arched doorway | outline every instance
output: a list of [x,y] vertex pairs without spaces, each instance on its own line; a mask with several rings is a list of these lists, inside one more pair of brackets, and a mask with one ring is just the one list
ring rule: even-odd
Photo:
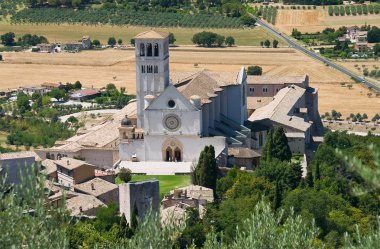
[[183,159],[183,147],[182,145],[177,139],[173,138],[169,138],[163,143],[162,148],[163,161],[174,162],[181,162]]
[[169,147],[167,147],[165,151],[165,161],[172,161],[173,156],[172,149]]

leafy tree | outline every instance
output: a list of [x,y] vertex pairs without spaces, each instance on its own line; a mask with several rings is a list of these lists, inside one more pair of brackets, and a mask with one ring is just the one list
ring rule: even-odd
[[217,46],[221,46],[224,42],[225,37],[212,32],[208,32],[204,31],[203,32],[197,33],[192,37],[192,41],[193,43],[198,45],[199,46],[208,47]]
[[242,21],[243,25],[250,26],[254,26],[256,22],[255,19],[250,16],[248,15],[250,14],[245,14],[241,16],[240,19]]
[[130,169],[122,168],[118,174],[118,177],[124,182],[129,182],[132,178],[132,171]]
[[277,181],[280,182],[284,189],[292,189],[296,188],[299,184],[301,180],[302,176],[302,168],[300,164],[290,163],[276,159],[269,161],[262,161],[255,171],[256,175],[264,178],[273,183]]
[[1,42],[3,45],[8,46],[13,46],[15,43],[15,39],[14,41],[15,35],[13,32],[9,32],[7,33],[6,33],[0,36]]
[[42,175],[38,174],[38,166],[32,171],[32,167],[26,171],[20,182],[11,188],[5,183],[3,177],[0,182],[0,191],[2,195],[0,199],[0,215],[1,219],[0,234],[1,248],[66,248],[68,244],[68,240],[66,236],[67,228],[69,224],[69,218],[63,207],[56,207],[46,202],[46,194],[44,184],[46,178]]
[[0,54],[0,61],[3,61],[3,56],[4,55]]
[[135,39],[133,37],[130,41],[130,44],[133,46],[135,46]]
[[29,101],[29,97],[25,94],[22,92],[20,92],[17,96],[17,107],[22,115],[25,111],[27,111],[31,109],[31,107]]
[[65,92],[65,91],[58,89],[53,89],[47,94],[53,98],[57,99],[58,100],[67,99],[68,97],[66,93]]
[[68,122],[73,123],[78,123],[79,122],[77,118],[73,116],[70,116],[67,120]]
[[96,47],[99,47],[101,44],[99,40],[95,39],[92,41],[92,45]]
[[262,68],[259,66],[249,66],[247,69],[247,75],[262,75]]
[[294,28],[293,28],[291,36],[298,40],[301,38],[302,34],[301,32]]
[[234,45],[235,45],[235,41],[233,37],[232,36],[228,36],[228,38],[227,36],[225,42],[228,47],[230,47]]
[[75,90],[76,89],[81,89],[82,87],[82,85],[80,81],[76,81],[73,86]]
[[273,46],[273,48],[277,48],[278,47],[278,43],[280,43],[276,40],[273,40],[273,44],[272,42]]
[[114,37],[110,37],[108,40],[108,43],[106,43],[112,47],[114,47],[116,44],[116,39]]
[[[169,44],[173,45],[175,43],[176,39],[173,33],[169,33]],[[134,46],[134,41],[133,44]],[[131,43],[132,45],[132,42]]]
[[122,45],[123,41],[120,37],[117,42],[119,44],[117,45]]
[[268,48],[270,47],[270,41],[269,40],[265,40],[264,42],[264,46]]

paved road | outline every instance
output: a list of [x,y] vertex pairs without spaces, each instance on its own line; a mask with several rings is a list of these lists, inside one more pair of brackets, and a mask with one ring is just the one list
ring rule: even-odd
[[355,74],[348,70],[328,60],[317,54],[306,49],[299,45],[295,42],[284,35],[283,35],[266,24],[260,20],[255,18],[258,24],[262,26],[265,29],[280,39],[281,39],[288,43],[288,45],[314,58],[315,59],[320,61],[345,74],[380,92],[380,83],[379,81],[379,86],[367,80],[360,76]]

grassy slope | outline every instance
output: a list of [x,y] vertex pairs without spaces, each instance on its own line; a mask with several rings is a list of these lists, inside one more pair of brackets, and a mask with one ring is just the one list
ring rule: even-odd
[[[122,26],[123,27],[106,25],[93,26],[79,25],[63,25],[43,24],[39,25],[33,24],[22,24],[12,25],[4,21],[0,23],[0,34],[8,32],[14,32],[18,36],[27,33],[31,33],[46,36],[50,42],[66,42],[79,40],[84,35],[90,35],[92,39],[99,39],[103,44],[106,43],[109,37],[113,36],[117,39],[122,38],[125,44],[129,44],[131,38],[139,33],[153,28],[150,27]],[[260,27],[256,27],[253,29],[212,29],[214,30],[195,28],[155,28],[155,29],[174,33],[176,40],[176,44],[183,45],[188,45],[192,44],[191,39],[195,33],[205,30],[216,32],[225,36],[234,36],[236,45],[245,46],[256,46],[260,45],[260,42],[266,39],[273,40],[274,37]]]
[[[156,175],[158,176],[152,175],[135,175],[132,177],[132,181],[140,181],[152,179],[156,179],[159,180],[160,190],[160,197],[164,197],[162,196],[168,193],[172,190],[179,187],[183,187],[191,184],[191,180],[189,175]],[[118,184],[122,183],[120,179],[117,176],[116,181],[117,185]]]

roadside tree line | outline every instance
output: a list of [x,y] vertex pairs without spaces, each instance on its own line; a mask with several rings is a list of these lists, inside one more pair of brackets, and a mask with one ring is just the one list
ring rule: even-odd
[[331,16],[337,16],[352,15],[354,16],[359,15],[378,14],[380,13],[380,5],[376,4],[371,4],[369,5],[361,5],[341,6],[329,6],[328,9],[328,14]]

